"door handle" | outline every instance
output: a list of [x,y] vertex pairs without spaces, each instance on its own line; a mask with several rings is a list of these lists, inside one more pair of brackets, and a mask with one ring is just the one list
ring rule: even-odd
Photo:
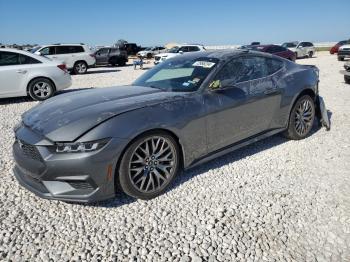
[[15,72],[22,74],[26,74],[27,72],[27,70],[18,70]]

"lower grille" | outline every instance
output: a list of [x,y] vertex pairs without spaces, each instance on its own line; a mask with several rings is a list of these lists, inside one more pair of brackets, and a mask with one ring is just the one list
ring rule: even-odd
[[25,156],[34,160],[40,161],[41,162],[43,161],[41,156],[38,150],[35,146],[28,144],[27,144],[22,141],[18,140],[18,142],[22,151]]
[[67,181],[67,183],[69,183],[73,188],[78,189],[93,189],[93,186],[89,183],[85,181]]

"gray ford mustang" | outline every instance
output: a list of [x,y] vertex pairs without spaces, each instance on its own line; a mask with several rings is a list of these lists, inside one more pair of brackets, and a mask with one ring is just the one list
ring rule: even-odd
[[153,198],[163,193],[181,169],[189,168],[256,141],[281,132],[290,139],[303,139],[310,133],[316,115],[329,129],[329,124],[323,101],[318,95],[318,69],[313,66],[299,65],[273,55],[251,51],[217,51],[184,54],[165,61],[144,74],[130,86],[126,86],[85,90],[60,95],[43,102],[27,112],[22,117],[22,121],[15,129],[16,138],[13,148],[15,163],[14,173],[19,183],[31,191],[44,198],[69,201],[92,202],[112,198],[118,189],[135,198],[148,199]]

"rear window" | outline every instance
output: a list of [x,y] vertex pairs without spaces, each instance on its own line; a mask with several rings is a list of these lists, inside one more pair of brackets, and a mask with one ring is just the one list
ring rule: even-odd
[[33,58],[25,55],[20,54],[19,57],[20,64],[37,64],[42,63],[36,59]]

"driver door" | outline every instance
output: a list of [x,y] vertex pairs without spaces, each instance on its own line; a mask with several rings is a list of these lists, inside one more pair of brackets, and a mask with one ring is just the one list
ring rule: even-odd
[[211,83],[208,91],[205,95],[205,103],[207,111],[207,137],[208,153],[231,145],[262,132],[269,128],[274,112],[279,101],[278,96],[278,90],[269,74],[264,57],[252,56],[247,55],[233,59],[222,68]]

